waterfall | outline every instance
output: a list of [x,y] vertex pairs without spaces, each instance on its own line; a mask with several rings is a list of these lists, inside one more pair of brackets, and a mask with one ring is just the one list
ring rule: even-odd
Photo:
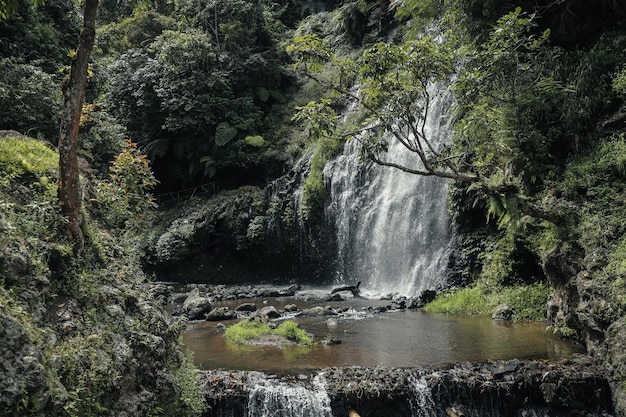
[[326,391],[323,375],[317,375],[313,380],[311,386],[307,387],[300,383],[292,383],[267,379],[257,382],[250,392],[248,402],[248,417],[332,417],[332,412],[330,406],[330,399]]
[[431,389],[424,378],[419,378],[409,377],[408,382],[413,386],[414,392],[414,398],[410,402],[412,417],[437,417],[436,409],[436,405],[432,397]]
[[[326,217],[336,232],[337,246],[337,283],[355,283],[361,280],[364,296],[384,295],[388,294],[417,295],[423,291],[439,289],[445,281],[445,272],[449,258],[452,235],[447,205],[447,181],[441,178],[412,175],[397,169],[360,161],[359,148],[357,141],[349,141],[345,144],[343,154],[326,165],[324,173],[330,193],[329,203],[326,208]],[[443,143],[450,133],[448,113],[451,103],[450,94],[437,94],[426,122],[426,134],[435,145]],[[404,148],[397,140],[391,139],[386,159],[414,166],[418,157]]]

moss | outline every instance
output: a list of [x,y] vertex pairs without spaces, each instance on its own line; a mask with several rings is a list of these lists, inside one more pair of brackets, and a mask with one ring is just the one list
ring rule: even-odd
[[[44,176],[42,182],[47,184],[49,181],[45,175],[51,173],[57,169],[59,161],[58,154],[48,147],[44,142],[16,134],[8,134],[0,136],[0,171],[7,175],[12,175],[19,176],[27,174],[35,174],[39,177]],[[55,185],[53,180],[50,184]]]
[[310,171],[303,185],[303,208],[302,217],[308,224],[317,225],[321,223],[324,211],[325,195],[325,187],[324,183],[323,170],[327,162],[339,153],[343,146],[343,141],[331,138],[321,138],[317,141],[311,163]]

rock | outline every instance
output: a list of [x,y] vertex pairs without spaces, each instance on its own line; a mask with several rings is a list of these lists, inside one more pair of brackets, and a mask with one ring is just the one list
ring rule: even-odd
[[315,306],[304,310],[297,314],[297,317],[316,317],[320,316],[339,315],[329,306],[324,307],[320,306]]
[[188,319],[193,320],[199,320],[205,318],[205,314],[209,313],[212,309],[211,303],[209,299],[200,295],[199,290],[196,288],[190,292],[190,293],[183,303],[183,308]]
[[259,319],[263,320],[280,318],[281,316],[280,312],[273,306],[266,306],[254,312],[249,318],[249,320]]
[[234,311],[237,312],[253,312],[257,310],[257,308],[255,304],[253,303],[244,303],[236,307]]
[[289,304],[284,307],[284,311],[289,312],[294,312],[298,311],[298,307],[294,304]]
[[297,290],[298,292],[301,288],[301,286],[296,284],[294,284],[292,285],[286,289],[279,291],[279,295],[282,296],[294,296]]
[[214,308],[208,313],[205,316],[206,321],[212,321],[231,320],[236,318],[236,314],[227,307],[218,307]]
[[334,345],[341,344],[341,340],[338,339],[334,337],[328,336],[327,336],[320,341],[320,344],[324,346],[329,346]]
[[419,302],[423,304],[427,304],[431,302],[436,298],[437,292],[433,290],[425,290],[420,294],[419,298]]
[[335,294],[331,294],[326,297],[326,301],[346,301],[346,298],[340,294],[338,293],[333,293]]
[[497,320],[511,320],[513,316],[514,312],[514,308],[511,306],[507,304],[501,304],[497,306],[492,315],[492,319]]

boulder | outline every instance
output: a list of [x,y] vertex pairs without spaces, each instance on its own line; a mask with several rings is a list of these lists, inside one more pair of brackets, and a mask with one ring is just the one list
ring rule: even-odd
[[253,303],[244,303],[235,308],[235,312],[253,312],[257,310],[257,308],[255,304]]
[[211,303],[209,299],[199,294],[199,290],[196,288],[190,292],[190,293],[183,303],[183,309],[188,319],[193,320],[199,320],[205,318],[205,314],[209,313],[212,309]]
[[266,306],[254,312],[249,318],[249,320],[259,319],[264,320],[271,319],[275,319],[281,317],[280,312],[273,306]]
[[232,311],[227,307],[216,307],[218,308],[213,308],[210,312],[205,315],[206,321],[212,321],[231,320],[236,318],[236,312]]
[[511,320],[513,316],[514,312],[514,308],[511,306],[507,304],[501,304],[497,306],[492,315],[492,319],[497,320]]
[[304,310],[297,314],[298,317],[315,317],[322,316],[339,315],[329,306],[324,307],[320,306],[315,306]]
[[284,311],[289,312],[294,312],[298,311],[298,307],[294,304],[289,304],[284,307]]

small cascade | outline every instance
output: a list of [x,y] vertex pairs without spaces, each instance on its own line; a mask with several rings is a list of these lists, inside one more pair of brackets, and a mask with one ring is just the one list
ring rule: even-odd
[[308,387],[301,383],[291,383],[269,379],[259,380],[250,391],[248,402],[248,417],[333,417],[330,405],[330,399],[326,391],[323,375],[317,375]]
[[[326,208],[326,216],[336,235],[337,253],[336,283],[354,283],[361,281],[364,295],[369,296],[392,294],[417,295],[425,290],[437,290],[444,284],[446,268],[449,260],[452,235],[447,205],[447,181],[441,178],[417,176],[392,168],[361,161],[357,141],[348,141],[342,155],[327,164],[324,172],[330,193],[329,203]],[[450,95],[438,95],[429,114],[426,125],[427,135],[435,145],[445,142],[450,132],[448,113],[451,103]],[[407,150],[396,140],[391,140],[387,159],[411,166],[417,166],[418,157]]]
[[418,378],[412,376],[408,378],[408,383],[414,388],[414,397],[410,402],[411,413],[412,417],[437,417],[436,405],[433,399],[431,390],[427,383],[426,379],[422,377]]
[[611,388],[605,370],[591,363],[531,361],[514,360],[482,364],[462,364],[434,369],[378,368],[347,367],[343,368],[327,368],[312,379],[272,378],[257,372],[207,371],[204,375],[209,407],[203,417],[317,417],[348,416],[352,409],[362,416],[408,417],[449,417],[562,416],[593,416],[612,417],[614,413]]

